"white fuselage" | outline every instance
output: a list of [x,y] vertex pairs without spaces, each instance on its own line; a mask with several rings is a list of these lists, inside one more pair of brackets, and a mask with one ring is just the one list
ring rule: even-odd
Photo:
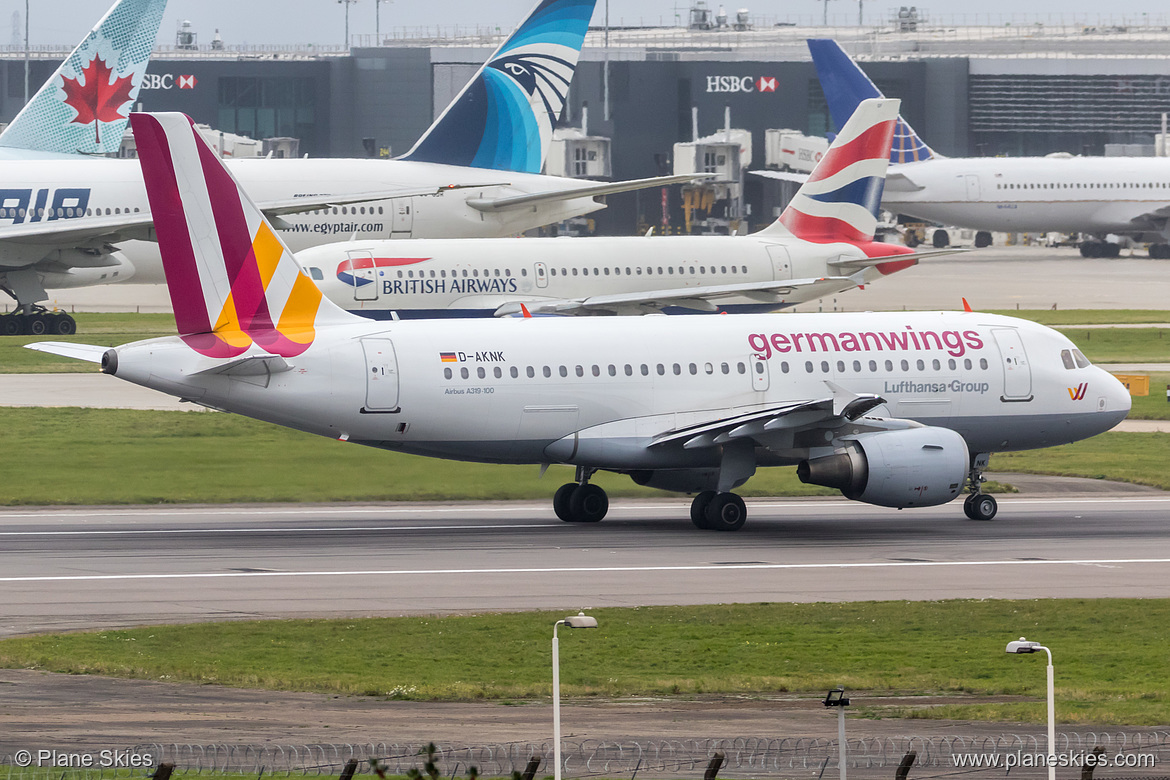
[[[227,160],[228,167],[256,203],[273,202],[309,195],[349,195],[400,188],[411,192],[434,189],[437,194],[412,196],[283,216],[279,235],[294,250],[350,238],[377,239],[504,236],[603,208],[591,197],[547,201],[521,208],[484,213],[468,205],[467,200],[580,188],[581,180],[419,162],[346,159],[297,159]],[[6,226],[58,220],[72,228],[82,227],[88,217],[149,212],[138,160],[45,155],[42,159],[0,160],[0,241]],[[133,268],[124,269],[116,281],[164,282],[157,244],[143,241],[126,241],[118,245]],[[0,265],[20,266],[19,256],[6,246]],[[52,245],[43,237],[34,243],[37,248]],[[53,287],[56,279],[46,278],[46,286]],[[440,191],[450,185],[461,188]]]
[[1100,234],[1146,235],[1146,240],[1167,241],[1165,208],[1170,207],[1170,158],[1045,157],[1041,158],[940,158],[891,166],[881,205],[891,211],[948,225],[987,231],[1020,232],[1078,232]]
[[[453,316],[492,316],[500,306],[521,300],[535,307],[542,302],[589,299],[598,296],[631,294],[834,277],[841,282],[835,287],[811,284],[782,288],[774,299],[740,296],[713,299],[722,311],[768,311],[853,287],[858,282],[844,279],[858,269],[831,265],[831,261],[867,260],[865,252],[847,243],[817,244],[797,239],[757,234],[737,237],[715,236],[556,238],[506,238],[487,241],[419,240],[406,244],[382,241],[359,241],[317,246],[298,253],[297,259],[334,304],[370,318]],[[909,264],[893,256],[890,263],[864,269],[862,284]],[[616,313],[640,313],[638,302],[611,308]]]
[[[834,396],[830,383],[857,394],[878,394],[887,401],[869,416],[903,418],[958,431],[972,453],[1033,448],[1069,442],[1107,430],[1127,415],[1130,396],[1114,377],[1094,366],[1071,367],[1065,354],[1075,348],[1062,334],[1034,323],[981,313],[907,313],[752,315],[703,318],[553,318],[379,322],[362,321],[319,329],[309,349],[269,375],[212,373],[223,361],[200,357],[175,336],[117,347],[116,376],[203,404],[330,437],[417,454],[464,460],[518,463],[562,462],[618,470],[717,466],[720,448],[662,450],[651,445],[656,436],[743,412]],[[811,445],[797,441],[759,453],[759,465],[784,465],[809,456]],[[834,435],[848,434],[848,423]]]

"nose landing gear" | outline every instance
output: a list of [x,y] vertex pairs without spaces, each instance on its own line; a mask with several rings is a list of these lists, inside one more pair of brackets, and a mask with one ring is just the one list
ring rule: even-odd
[[985,480],[982,474],[989,461],[989,453],[979,453],[974,456],[969,476],[970,493],[964,502],[964,512],[968,519],[979,521],[990,521],[995,517],[998,508],[996,499],[992,496],[981,492],[982,484]]

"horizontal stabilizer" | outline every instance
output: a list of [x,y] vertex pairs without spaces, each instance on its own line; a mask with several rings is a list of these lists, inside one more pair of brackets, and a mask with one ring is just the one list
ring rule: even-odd
[[970,248],[962,248],[957,247],[934,250],[930,250],[905,254],[895,254],[884,256],[861,258],[840,258],[828,261],[828,266],[853,268],[860,267],[870,267],[877,266],[892,262],[903,262],[909,260],[917,261],[946,255],[966,253],[972,251]]
[[480,211],[488,213],[524,207],[542,202],[570,200],[585,197],[594,197],[642,189],[660,187],[711,178],[713,174],[699,173],[701,174],[684,174],[606,183],[596,182],[589,185],[571,189],[493,198],[482,198],[467,200],[468,205]]
[[110,350],[110,347],[67,342],[38,342],[25,345],[28,349],[57,355],[73,359],[101,364],[103,355]]
[[789,171],[769,170],[755,170],[748,173],[759,177],[791,182],[799,184],[803,184],[809,179],[809,174]]
[[274,355],[260,355],[240,358],[197,372],[192,375],[207,374],[213,374],[237,376],[264,376],[291,370],[293,366],[282,357]]

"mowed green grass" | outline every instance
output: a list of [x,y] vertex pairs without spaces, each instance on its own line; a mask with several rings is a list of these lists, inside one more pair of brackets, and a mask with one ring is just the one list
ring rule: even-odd
[[[549,499],[558,486],[573,477],[569,467],[553,467],[541,480],[538,466],[509,466],[443,461],[347,444],[228,414],[62,408],[0,408],[0,428],[19,446],[19,456],[7,459],[0,504],[109,504]],[[1170,489],[1170,472],[1165,467],[1170,434],[1110,433],[1061,448],[994,455],[992,470],[1101,477]],[[799,483],[793,468],[763,468],[739,492],[746,497],[840,495],[835,491]],[[646,497],[674,495],[637,486],[627,477],[602,472],[595,479],[614,497]]]
[[1073,328],[1061,327],[1057,329],[1075,343],[1090,360],[1097,364],[1116,363],[1170,363],[1170,328]]
[[990,310],[989,313],[998,314],[1026,319],[1053,327],[1086,324],[1115,324],[1170,323],[1170,311],[1164,310],[1071,309],[1067,310],[1012,310]]
[[95,364],[25,349],[24,345],[41,341],[62,341],[107,346],[116,346],[133,341],[175,334],[175,322],[172,314],[98,313],[80,313],[73,315],[77,321],[78,332],[71,336],[44,335],[40,336],[0,336],[0,373],[82,373],[96,371]]
[[[588,610],[600,621],[598,630],[561,631],[562,694],[571,697],[718,694],[794,694],[816,696],[839,684],[850,690],[855,708],[865,709],[866,694],[960,694],[1025,697],[1020,702],[942,708],[904,708],[910,715],[1039,721],[1044,717],[1044,656],[1006,656],[1005,643],[1024,635],[1055,649],[1057,718],[1064,723],[1153,725],[1170,722],[1170,693],[1163,684],[1170,637],[1167,600],[1070,600],[898,602],[727,605]],[[19,638],[0,641],[0,666],[62,672],[424,700],[545,699],[550,695],[550,643],[552,622],[590,604],[566,603],[562,611],[463,616],[215,623]]]

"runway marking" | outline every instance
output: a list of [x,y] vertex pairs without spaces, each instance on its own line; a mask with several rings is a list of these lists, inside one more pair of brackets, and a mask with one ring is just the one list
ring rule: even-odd
[[785,564],[744,564],[740,565],[704,564],[665,566],[557,567],[470,569],[420,569],[329,571],[166,573],[152,574],[64,575],[0,577],[0,582],[18,583],[25,582],[65,582],[131,580],[199,579],[272,577],[371,576],[383,576],[523,574],[608,573],[702,571],[757,570],[792,570],[995,566],[1105,565],[1116,564],[1170,564],[1170,558],[1149,558],[1142,559],[1027,560],[896,562]]
[[562,523],[552,523],[508,524],[498,525],[376,526],[302,528],[288,527],[177,529],[100,529],[45,531],[0,531],[0,537],[42,536],[135,535],[207,534],[308,533],[379,531],[418,531],[524,529],[561,527]]
[[[117,510],[73,510],[67,509],[6,511],[0,510],[0,521],[9,518],[40,518],[131,517],[145,515],[163,517],[198,515],[215,516],[283,516],[373,514],[391,515],[412,514],[505,513],[550,513],[552,507],[542,502],[538,504],[518,503],[495,506],[471,504],[457,506],[361,507],[332,508],[232,509],[203,509],[195,507],[169,510],[159,510],[146,507],[128,507]],[[1010,505],[1036,504],[1065,505],[1170,503],[1170,497],[1132,498],[1112,496],[1099,498],[1059,498],[1049,497],[1000,499],[1000,503]],[[757,509],[849,507],[854,510],[890,511],[885,508],[834,498],[818,501],[804,501],[748,500],[748,506]],[[639,510],[675,510],[690,503],[684,499],[668,503],[643,503],[612,507],[615,513]]]

